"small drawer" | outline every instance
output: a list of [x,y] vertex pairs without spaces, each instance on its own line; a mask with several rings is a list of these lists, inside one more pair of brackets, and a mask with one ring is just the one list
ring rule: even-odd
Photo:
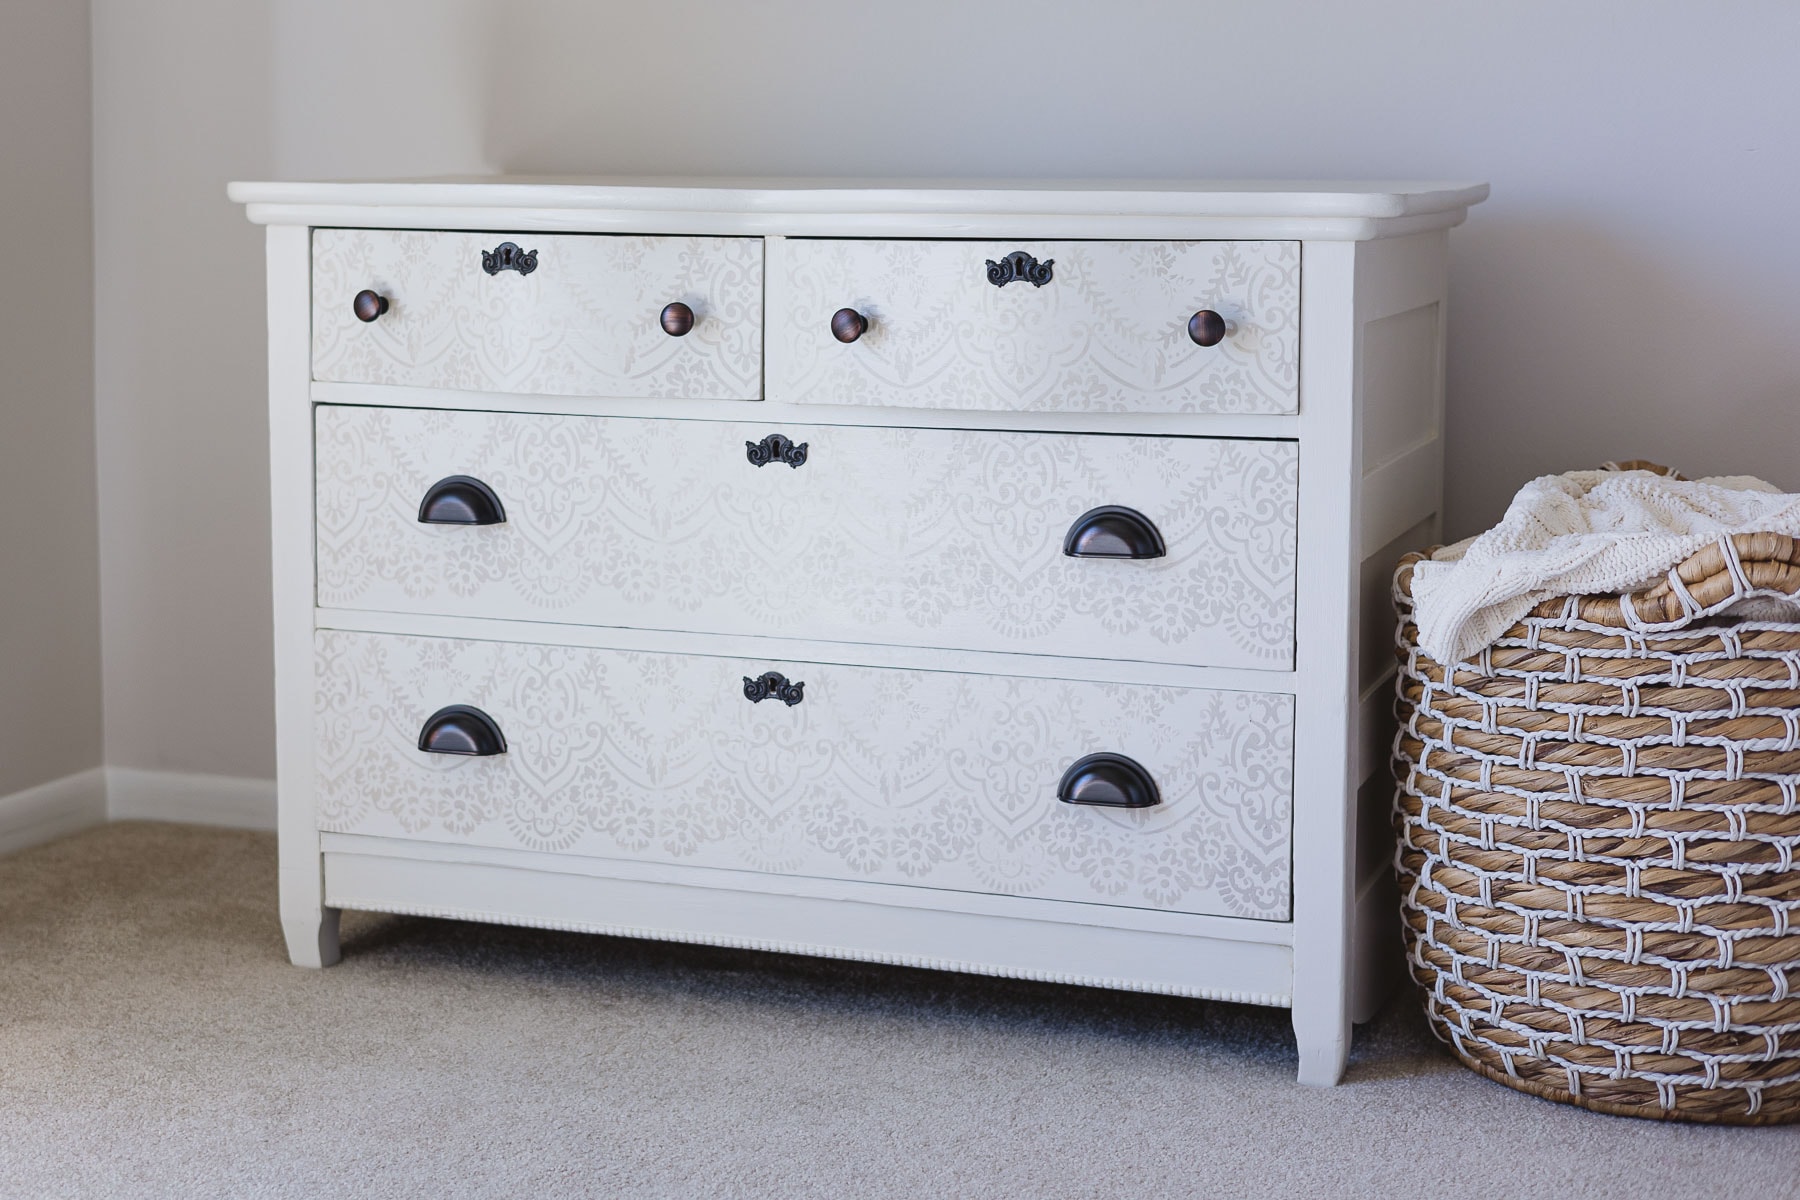
[[1300,253],[1296,242],[1028,242],[787,239],[770,246],[769,396],[798,403],[946,409],[1251,414],[1289,414],[1297,411]]
[[323,406],[316,411],[318,604],[327,607],[1287,670],[1294,653],[1297,453],[1294,442],[724,422]]
[[[316,780],[320,828],[329,831],[1275,920],[1289,918],[1293,748],[1291,696],[410,637],[324,630],[317,634]],[[1136,809],[1093,802],[1155,801]]]
[[677,398],[755,400],[761,395],[763,262],[761,239],[320,229],[313,232],[313,375],[322,381],[637,399]]

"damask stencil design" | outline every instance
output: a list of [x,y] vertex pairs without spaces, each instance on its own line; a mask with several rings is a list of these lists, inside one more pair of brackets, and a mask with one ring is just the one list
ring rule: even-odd
[[[1297,450],[1291,442],[824,426],[803,426],[321,406],[317,411],[318,603],[333,607],[1278,669],[1289,669],[1293,656]],[[1085,510],[1120,503],[1147,514],[1165,536],[1167,558],[1131,561],[1066,558],[1060,550],[1065,531]],[[435,480],[455,474],[478,476],[500,495],[508,520],[486,527],[420,525],[419,500]],[[745,449],[775,431],[809,447],[804,466],[752,465]]]
[[[1300,252],[1297,242],[1028,242],[787,239],[770,249],[769,397],[782,401],[943,409],[1285,414],[1297,411]],[[1019,281],[999,288],[988,282],[986,263],[1020,250],[1054,262],[1054,278],[1040,288]],[[1187,321],[1199,309],[1216,310],[1228,323],[1224,342],[1200,347],[1188,337]],[[840,344],[830,333],[831,314],[847,306],[869,318],[869,329],[853,344]]]
[[[325,631],[317,633],[317,778],[320,828],[330,831],[880,882],[1274,920],[1289,918],[1293,700],[1291,696],[686,656]],[[1133,756],[1157,778],[1164,803],[1132,811],[1064,805],[1054,795],[1059,776],[1075,759],[1101,748]],[[493,716],[507,735],[508,753],[486,759],[430,755],[415,749],[420,724],[449,702],[474,704]],[[805,683],[805,701],[794,706],[747,703],[742,681],[767,669]]]
[[[642,398],[759,399],[762,362],[762,239],[753,238],[662,237],[321,229],[313,232],[313,369],[316,380],[545,394]],[[490,276],[482,269],[482,254],[509,240],[537,253],[537,267],[527,275],[505,270]],[[675,300],[688,304],[697,317],[691,333],[671,338],[658,324],[662,308]],[[388,297],[389,311],[367,325],[354,317],[352,298],[366,288]]]

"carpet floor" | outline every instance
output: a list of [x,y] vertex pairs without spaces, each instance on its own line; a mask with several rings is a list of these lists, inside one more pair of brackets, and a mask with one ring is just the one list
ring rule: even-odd
[[1800,1129],[1709,1129],[1598,1116],[1518,1095],[1464,1071],[1437,1051],[1410,1002],[1398,1000],[1358,1035],[1348,1080],[1335,1090],[1297,1087],[1286,1012],[756,953],[368,914],[345,914],[343,963],[322,973],[288,966],[275,914],[275,843],[270,835],[122,822],[0,860],[0,1194],[9,1197],[1055,1197],[1756,1197],[1800,1197]]

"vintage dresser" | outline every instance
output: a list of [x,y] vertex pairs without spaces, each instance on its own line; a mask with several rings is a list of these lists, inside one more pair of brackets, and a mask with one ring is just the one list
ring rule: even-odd
[[356,908],[691,941],[1292,1007],[1303,1082],[1336,1081],[1355,1022],[1379,1001],[1395,926],[1386,884],[1392,564],[1439,532],[1447,235],[1484,185],[892,185],[735,181],[540,183],[496,181],[232,185],[267,237],[281,914],[294,963],[334,962],[339,910]]

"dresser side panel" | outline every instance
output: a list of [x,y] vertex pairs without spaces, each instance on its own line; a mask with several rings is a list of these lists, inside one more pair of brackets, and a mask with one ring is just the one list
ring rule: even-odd
[[1441,231],[1359,245],[1356,287],[1360,339],[1359,384],[1365,433],[1359,467],[1363,497],[1358,527],[1360,663],[1357,793],[1353,887],[1356,908],[1351,988],[1352,1016],[1369,1020],[1391,989],[1405,979],[1393,891],[1390,757],[1394,734],[1395,620],[1390,584],[1400,556],[1438,543],[1442,535],[1446,321],[1448,298],[1448,234]]

